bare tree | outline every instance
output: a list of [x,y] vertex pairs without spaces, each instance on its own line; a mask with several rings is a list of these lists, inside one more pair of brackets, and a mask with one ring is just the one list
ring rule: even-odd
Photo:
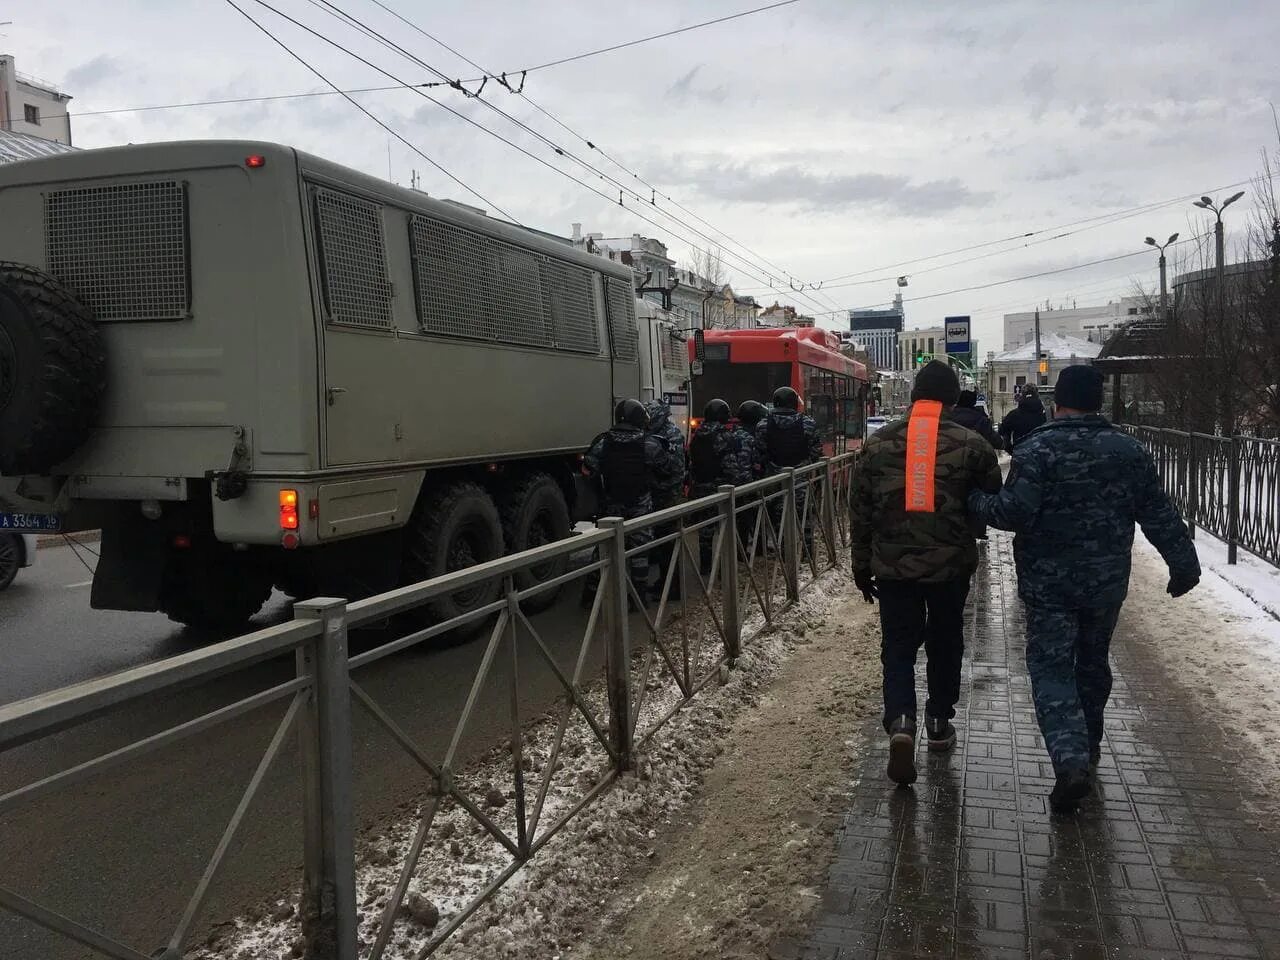
[[693,249],[684,265],[685,269],[692,277],[692,282],[699,287],[706,298],[703,309],[704,323],[708,328],[731,326],[731,308],[727,308],[720,290],[729,281],[724,264],[722,248],[717,245],[710,245],[704,249]]

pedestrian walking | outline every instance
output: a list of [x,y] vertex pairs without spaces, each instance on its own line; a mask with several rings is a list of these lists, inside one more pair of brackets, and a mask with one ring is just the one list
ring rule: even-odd
[[1029,433],[1046,422],[1047,418],[1036,385],[1026,384],[1022,389],[1017,407],[1002,419],[999,429],[999,437],[1003,440],[1005,449],[1012,451],[1016,444]]
[[[657,438],[646,432],[648,416],[643,405],[635,399],[625,399],[615,406],[615,424],[595,439],[584,457],[583,472],[600,485],[602,493],[602,516],[618,516],[628,520],[653,512],[655,494],[669,485],[665,464],[667,453]],[[645,553],[629,557],[628,569],[637,591],[644,597],[648,586],[649,558]],[[654,536],[652,529],[645,528],[626,535],[627,550],[650,543]],[[584,589],[584,602],[594,597],[598,577],[589,579]]]
[[946,751],[955,744],[954,708],[959,696],[964,643],[963,612],[978,555],[965,504],[972,490],[999,491],[1000,474],[994,449],[981,436],[955,422],[950,413],[959,395],[959,381],[949,365],[932,360],[916,374],[909,417],[889,422],[868,438],[854,469],[850,502],[853,575],[857,586],[869,604],[879,599],[882,642],[884,728],[890,738],[888,776],[903,787],[914,782],[917,775],[914,761],[917,717],[914,669],[920,646],[926,650],[928,699],[925,705],[925,728],[930,751]]
[[968,497],[971,512],[990,525],[1015,532],[1014,549],[1019,594],[1026,608],[1027,660],[1037,717],[1057,778],[1049,800],[1056,811],[1072,810],[1090,791],[1090,771],[1100,758],[1105,708],[1111,691],[1110,642],[1128,586],[1135,522],[1160,553],[1171,571],[1167,591],[1173,597],[1183,596],[1199,582],[1200,568],[1192,539],[1162,485],[1154,461],[1138,441],[1112,426],[1099,412],[1103,402],[1103,375],[1092,366],[1074,365],[1062,370],[1055,387],[1055,419],[1023,439],[1015,448],[1008,480],[998,494],[975,492]]
[[961,390],[956,404],[952,412],[952,419],[961,425],[978,433],[998,452],[1003,449],[1003,442],[996,432],[990,419],[985,412],[976,406],[977,394],[971,390]]

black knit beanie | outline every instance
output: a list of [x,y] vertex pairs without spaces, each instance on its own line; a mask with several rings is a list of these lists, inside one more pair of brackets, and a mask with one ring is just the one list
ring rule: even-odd
[[916,373],[910,400],[938,400],[945,406],[954,406],[959,397],[960,387],[958,378],[954,370],[948,364],[933,359]]
[[1061,371],[1055,386],[1054,395],[1055,403],[1060,407],[1089,412],[1099,411],[1103,403],[1104,378],[1101,372],[1089,365],[1071,365]]

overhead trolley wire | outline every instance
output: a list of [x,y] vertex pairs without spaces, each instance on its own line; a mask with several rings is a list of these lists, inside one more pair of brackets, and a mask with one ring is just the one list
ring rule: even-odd
[[490,207],[498,211],[502,216],[519,225],[519,221],[491,200],[447,169],[407,139],[348,94],[344,92],[325,75],[294,51],[233,0],[225,0],[228,4],[294,59],[382,128],[444,175]]
[[[526,101],[529,105],[567,133],[581,142],[650,191],[650,204],[656,207],[656,196],[662,198],[717,234],[727,242],[736,246],[778,274],[812,289],[814,284],[805,284],[791,271],[762,255],[660,190],[657,186],[623,163],[587,136],[570,126],[554,113],[535,101],[522,87],[511,91]],[[369,1],[411,29],[483,73],[490,75],[484,67],[440,38],[385,4],[382,0]],[[759,12],[785,4],[776,4],[748,12]]]
[[[648,203],[654,210],[709,243],[718,245],[719,241],[656,204],[652,197],[646,198],[635,190],[571,151],[565,149],[545,135],[481,96],[479,91],[472,92],[458,88],[467,96],[478,101],[542,143],[558,155],[566,157],[606,182],[619,189],[619,203],[624,194],[629,194],[637,203]],[[388,49],[441,77],[448,76],[444,72],[328,0],[307,0],[310,4],[358,31]],[[478,69],[483,68],[446,44],[428,34],[382,4],[377,5]],[[767,279],[771,271],[729,249],[724,255],[731,256],[747,269],[764,274]],[[382,72],[386,72],[312,29],[283,14],[287,19],[316,36],[340,48]],[[811,309],[824,310],[829,306],[834,306],[834,301],[830,301],[825,306],[806,296]],[[426,94],[426,98],[459,116],[463,116]],[[482,130],[498,136],[488,128],[471,121]],[[791,286],[791,293],[803,295],[804,291]],[[696,251],[702,249],[686,239]],[[255,1],[274,10],[260,0]],[[558,167],[550,167],[562,173]]]
[[[282,11],[265,0],[253,0],[259,5],[314,37],[321,40],[381,74],[409,89],[469,124],[497,139],[524,155],[586,189],[610,203],[621,203],[621,196],[615,198],[534,153],[500,133],[482,124],[473,118],[443,103],[420,88],[406,83],[396,75],[333,39]],[[654,220],[635,207],[630,207],[630,212],[647,223],[671,233],[699,252],[705,252],[697,243]],[[760,273],[768,273],[736,254],[731,255],[746,266],[748,275],[756,279],[762,279]],[[711,242],[715,241],[659,207],[658,212],[678,223],[685,228]],[[823,305],[814,303],[810,299],[810,308],[820,313],[828,312]],[[402,51],[403,55],[420,63],[426,63],[407,51]],[[590,169],[596,170],[588,163],[575,157],[576,161]],[[366,35],[377,34],[372,29],[362,26]],[[648,203],[644,198],[630,191],[634,197],[642,203]],[[382,38],[387,46],[398,48],[394,42]],[[362,106],[356,104],[366,115],[373,115]],[[501,109],[481,100],[496,111],[502,113]],[[559,154],[573,157],[566,151],[556,149]],[[597,170],[598,175],[607,180],[608,176]],[[269,33],[266,28],[254,21],[259,28]],[[440,74],[435,68],[427,65],[428,69]],[[323,0],[312,0],[313,4],[325,2]],[[397,133],[397,139],[406,142]],[[379,120],[380,125],[389,128]],[[793,291],[798,297],[803,295]]]

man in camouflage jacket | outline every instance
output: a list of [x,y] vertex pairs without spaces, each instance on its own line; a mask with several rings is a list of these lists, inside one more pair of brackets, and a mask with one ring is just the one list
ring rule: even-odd
[[[927,736],[931,750],[948,750],[955,742],[954,706],[959,697],[963,642],[963,610],[979,554],[967,515],[966,500],[972,490],[999,490],[1000,474],[994,450],[984,438],[952,420],[948,412],[959,395],[959,381],[949,365],[933,360],[917,373],[911,397],[914,416],[931,409],[920,401],[938,401],[942,406],[933,450],[908,458],[909,418],[890,422],[869,438],[855,466],[851,494],[852,559],[855,582],[868,602],[880,601],[885,729],[890,735],[890,777],[902,785],[915,781],[914,744],[916,726],[915,663],[920,645],[926,646],[929,697],[925,707]],[[908,461],[914,467],[932,452],[932,510],[908,502]]]
[[1028,435],[1015,447],[1007,483],[997,495],[974,493],[968,498],[971,511],[996,528],[1015,531],[1014,550],[1020,596],[1026,606],[1027,662],[1040,726],[1058,778],[1050,801],[1057,810],[1072,809],[1089,791],[1089,767],[1099,761],[1105,709],[1112,681],[1108,660],[1110,642],[1127,589],[1135,521],[1166,562],[1171,574],[1167,592],[1177,598],[1198,584],[1200,569],[1193,543],[1177,511],[1165,493],[1152,458],[1136,440],[1117,429],[1098,413],[1103,401],[1103,375],[1093,367],[1078,365],[1063,369],[1055,388],[1056,418]]

